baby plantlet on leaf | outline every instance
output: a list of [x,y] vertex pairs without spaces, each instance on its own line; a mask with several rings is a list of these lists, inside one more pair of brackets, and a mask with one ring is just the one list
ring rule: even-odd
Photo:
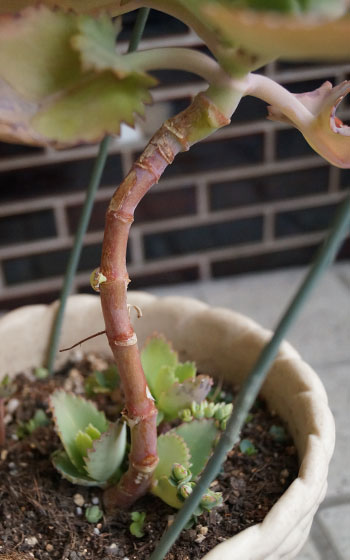
[[184,498],[189,494],[195,479],[203,469],[213,450],[219,431],[213,419],[195,420],[181,425],[158,437],[157,448],[159,462],[153,475],[151,492],[173,507],[178,509],[182,507]]
[[143,530],[146,516],[146,512],[142,512],[134,511],[135,512],[131,512],[131,516],[132,522],[130,525],[130,533],[138,538],[142,538],[145,534]]
[[98,411],[94,403],[61,390],[56,390],[51,397],[51,404],[56,430],[65,449],[56,451],[52,456],[53,464],[63,477],[74,483],[91,486],[104,486],[111,478],[115,479],[119,478],[121,465],[126,451],[126,424],[120,420],[114,423],[108,422],[103,412]]
[[165,420],[171,420],[176,418],[181,409],[191,406],[192,402],[201,403],[205,398],[209,392],[212,385],[212,380],[209,376],[201,375],[196,376],[196,368],[194,362],[187,362],[183,363],[179,362],[177,353],[172,349],[170,344],[162,337],[157,336],[152,338],[148,341],[141,354],[141,361],[149,388],[156,401],[156,405],[159,411],[163,413]]

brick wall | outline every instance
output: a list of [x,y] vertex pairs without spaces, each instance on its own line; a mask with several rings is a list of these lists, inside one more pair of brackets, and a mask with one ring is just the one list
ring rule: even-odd
[[[253,98],[244,98],[231,124],[178,158],[138,207],[130,236],[128,266],[133,288],[142,288],[152,285],[188,281],[307,263],[324,235],[337,204],[350,184],[350,172],[331,167],[311,150],[299,132],[287,126],[266,121],[266,104]],[[50,301],[58,295],[96,149],[90,146],[56,152],[50,150],[0,144],[0,309],[8,309],[25,303]],[[89,291],[89,274],[99,263],[104,216],[110,196],[151,134],[167,116],[184,108],[204,85],[191,75],[180,72],[158,72],[163,85],[154,91],[154,105],[135,133],[114,141],[96,200],[74,287],[76,292]],[[350,78],[350,65],[338,64],[296,65],[270,64],[264,72],[296,92],[314,89],[328,78],[334,83]],[[142,46],[173,44],[200,47],[198,39],[178,22],[154,12]],[[345,120],[350,118],[349,100],[344,100],[338,113]],[[341,258],[350,258],[350,243],[344,242]],[[126,20],[125,39],[134,17],[130,13]]]

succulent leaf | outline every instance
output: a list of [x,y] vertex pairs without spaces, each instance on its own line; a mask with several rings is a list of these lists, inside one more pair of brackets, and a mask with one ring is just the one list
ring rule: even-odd
[[76,440],[76,436],[79,431],[84,432],[91,423],[101,434],[108,429],[108,423],[103,412],[99,412],[95,404],[82,398],[62,390],[56,390],[52,395],[50,401],[56,429],[66,452],[72,462],[76,467],[84,472],[84,462],[81,450],[77,447]]
[[179,509],[183,506],[183,501],[178,498],[177,491],[177,486],[174,486],[170,481],[168,476],[162,476],[156,480],[156,483],[152,485],[151,489],[151,493],[157,496],[170,506]]
[[164,412],[166,419],[170,420],[176,418],[180,410],[190,407],[193,401],[199,403],[205,399],[211,388],[213,381],[209,376],[199,375],[195,379],[191,378],[187,379],[182,383],[176,383],[165,392],[160,395],[157,402],[157,406]]
[[58,450],[52,454],[51,458],[54,466],[61,475],[65,479],[72,483],[87,486],[94,486],[99,485],[97,481],[91,479],[74,465],[67,454],[64,450]]
[[87,450],[87,457],[85,457],[85,462],[86,470],[90,478],[101,482],[105,482],[115,475],[121,464],[125,456],[126,448],[127,427],[125,422],[119,421],[115,423],[111,423],[107,431],[103,433],[99,439],[95,439],[91,448]]
[[[237,3],[213,2],[201,2],[199,9],[221,36],[230,44],[244,49],[253,56],[265,57],[271,59],[278,57],[290,59],[349,59],[350,47],[348,39],[350,30],[350,16],[344,16],[339,19],[332,20],[342,15],[344,11],[342,3],[314,2],[312,7],[317,9],[284,13],[280,9],[273,12],[237,9]],[[326,11],[327,5],[331,8]],[[323,40],[327,36],[327,41]]]
[[160,370],[166,366],[172,369],[176,367],[178,363],[178,358],[177,353],[173,350],[168,342],[163,337],[157,336],[147,341],[147,342],[141,353],[141,360],[148,385],[153,395],[157,398],[156,393],[157,391],[159,395],[159,389],[161,382],[158,377]]
[[79,16],[77,25],[79,33],[72,38],[72,44],[75,49],[79,51],[83,68],[86,70],[93,70],[99,72],[110,70],[119,78],[122,79],[135,72],[144,78],[144,84],[149,87],[156,85],[157,80],[145,72],[138,72],[131,64],[129,59],[117,53],[115,41],[116,35],[120,30],[119,21],[115,26],[107,14],[104,13],[95,19],[85,15]]
[[[170,434],[178,434],[187,443],[191,458],[191,471],[194,479],[202,471],[208,460],[213,450],[214,445],[219,433],[220,433],[213,419],[205,419],[201,420],[194,420],[191,422],[182,424],[170,431]],[[178,460],[175,462],[182,462]]]
[[196,367],[194,362],[185,362],[183,363],[179,363],[176,367],[175,372],[175,376],[179,383],[181,383],[187,380],[188,379],[194,379],[196,375]]
[[[111,61],[113,54],[111,48],[111,29],[106,17],[95,20],[89,16],[78,16],[41,5],[29,7],[16,16],[0,16],[0,138],[7,140],[32,144],[63,147],[85,142],[96,142],[107,133],[119,134],[121,121],[133,126],[135,113],[144,114],[144,104],[152,101],[147,88],[155,84],[155,80],[144,73],[128,68],[122,70],[124,77],[119,79],[116,68],[125,65],[123,57],[115,52],[115,61]],[[96,43],[96,28],[106,30],[105,48],[99,47]],[[110,57],[109,62],[103,56],[107,51]]]
[[191,457],[189,449],[183,437],[172,431],[159,436],[157,442],[157,449],[159,461],[153,476],[154,480],[159,479],[163,476],[171,477],[173,465],[176,463],[180,463],[185,467],[189,467]]
[[76,433],[75,440],[75,444],[79,452],[82,457],[86,454],[88,449],[92,447],[93,440],[92,439],[87,433],[80,430]]

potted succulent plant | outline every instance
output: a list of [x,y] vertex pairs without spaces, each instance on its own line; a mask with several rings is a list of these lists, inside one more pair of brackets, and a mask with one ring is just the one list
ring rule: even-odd
[[[316,91],[295,95],[255,70],[278,57],[293,59],[349,59],[350,18],[346,14],[346,1],[217,1],[187,0],[54,2],[61,7],[52,9],[50,0],[34,6],[23,0],[3,3],[0,24],[0,137],[5,140],[59,148],[98,141],[107,134],[118,134],[122,121],[133,125],[135,113],[142,114],[150,96],[149,89],[157,84],[151,72],[160,68],[181,69],[196,73],[208,82],[208,89],[198,94],[186,110],[166,121],[154,135],[114,195],[108,207],[100,267],[92,273],[91,284],[100,293],[105,332],[122,384],[125,400],[123,419],[111,424],[90,402],[58,390],[51,397],[52,412],[64,449],[56,452],[53,459],[56,468],[73,483],[104,486],[104,504],[109,511],[129,507],[149,490],[177,509],[181,507],[196,486],[199,475],[232,411],[231,404],[205,400],[213,383],[207,374],[196,375],[194,359],[199,370],[229,380],[230,371],[237,372],[235,383],[243,381],[268,335],[251,322],[236,315],[209,310],[198,303],[150,300],[145,295],[127,300],[126,246],[136,206],[178,154],[228,123],[243,95],[255,95],[268,103],[270,119],[287,121],[299,129],[313,148],[335,166],[350,167],[349,130],[335,114],[337,106],[350,89],[349,81],[333,87],[328,81]],[[301,464],[301,475],[261,526],[251,528],[207,555],[211,559],[223,553],[229,558],[293,558],[306,538],[313,514],[325,491],[327,466],[332,451],[333,427],[324,392],[317,378],[289,346],[283,348],[264,388],[269,405],[285,419],[297,445]],[[178,17],[198,33],[215,58],[187,48],[154,49],[121,55],[114,44],[120,27],[110,18],[146,5]],[[30,310],[41,323],[34,328],[30,318],[20,327],[26,311],[11,314],[0,323],[3,374],[41,363],[55,309],[42,307]],[[75,297],[67,311],[63,340],[67,340],[72,313],[78,341],[99,329],[100,318],[95,299],[77,311]],[[221,495],[207,488],[195,512],[196,516],[221,504]],[[137,342],[156,329],[170,339],[184,361],[159,337],[150,342],[140,356]],[[30,345],[24,359],[21,351],[12,363],[8,352],[20,330]],[[148,326],[137,334],[130,318],[131,306],[143,308]],[[157,424],[162,421],[171,422],[180,417],[183,423],[158,436]],[[288,399],[275,381],[282,376],[291,387]],[[294,418],[295,406],[303,401],[300,419]],[[34,349],[32,335],[40,332],[39,345]],[[135,516],[133,522],[142,526],[142,517]],[[88,309],[90,333],[86,333]],[[304,395],[316,391],[309,401]],[[98,339],[88,343],[98,348]],[[324,420],[320,421],[317,408],[322,412]],[[320,433],[317,422],[324,423]]]

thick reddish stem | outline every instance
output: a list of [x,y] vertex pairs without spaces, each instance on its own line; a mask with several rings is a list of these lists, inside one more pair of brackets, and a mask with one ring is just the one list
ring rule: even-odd
[[220,113],[212,102],[203,94],[199,94],[188,109],[166,122],[151,140],[113,196],[107,212],[101,263],[101,273],[108,279],[100,285],[102,310],[104,315],[107,336],[121,377],[126,403],[124,415],[131,430],[131,450],[129,456],[129,469],[117,486],[106,489],[104,499],[109,510],[119,507],[126,508],[147,491],[151,481],[152,474],[158,462],[156,422],[157,410],[147,386],[141,363],[136,336],[130,321],[127,304],[127,288],[129,281],[126,266],[126,251],[129,232],[137,205],[153,184],[157,182],[165,169],[171,163],[178,152],[188,150],[191,144],[209,134],[221,126],[228,124],[228,119]]

